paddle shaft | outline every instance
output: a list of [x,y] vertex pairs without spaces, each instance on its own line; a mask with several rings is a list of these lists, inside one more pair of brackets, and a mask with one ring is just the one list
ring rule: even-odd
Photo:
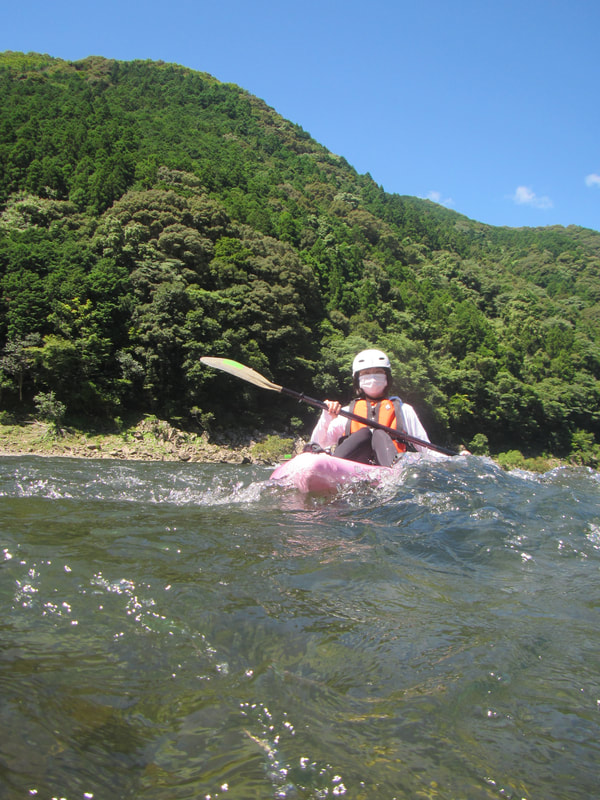
[[[377,429],[383,430],[393,438],[416,445],[431,449],[446,455],[453,456],[459,455],[456,451],[443,447],[410,435],[405,432],[396,430],[377,421],[369,419],[345,410],[341,409],[339,414],[344,417]],[[328,410],[325,402],[309,397],[302,393],[283,387],[278,387],[281,392],[298,400],[305,403],[321,409]]]

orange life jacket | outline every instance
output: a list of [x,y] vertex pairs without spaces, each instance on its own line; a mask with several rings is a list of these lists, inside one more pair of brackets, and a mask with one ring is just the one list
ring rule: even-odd
[[[349,406],[349,411],[355,414],[378,422],[381,424],[399,431],[405,431],[401,408],[401,401],[397,398],[389,399],[385,399],[375,402],[368,401],[364,398],[352,401]],[[359,430],[360,428],[367,427],[365,424],[349,418],[346,425],[346,436]],[[399,452],[405,452],[407,447],[405,443],[394,438],[394,444]]]

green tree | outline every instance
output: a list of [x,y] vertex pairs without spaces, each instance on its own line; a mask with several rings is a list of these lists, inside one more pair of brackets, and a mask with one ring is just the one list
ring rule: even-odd
[[35,396],[34,400],[39,417],[43,420],[51,423],[55,432],[59,432],[66,412],[66,408],[65,404],[58,400],[52,391],[48,393],[40,393]]
[[24,338],[11,340],[7,341],[0,359],[0,369],[5,373],[12,376],[18,390],[19,401],[23,402],[23,387],[26,374],[30,371],[34,361],[34,349],[39,343],[40,337],[36,334],[32,334]]

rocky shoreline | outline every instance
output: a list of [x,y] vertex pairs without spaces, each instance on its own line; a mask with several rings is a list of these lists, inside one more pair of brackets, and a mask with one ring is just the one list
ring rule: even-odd
[[101,432],[81,431],[68,428],[57,431],[48,424],[36,421],[16,425],[0,425],[0,455],[29,455],[78,458],[242,464],[259,463],[276,463],[284,452],[291,454],[301,449],[303,442],[272,433],[266,434],[257,431],[226,434],[191,433],[177,429],[167,422],[153,418],[146,418],[133,426],[119,432]]

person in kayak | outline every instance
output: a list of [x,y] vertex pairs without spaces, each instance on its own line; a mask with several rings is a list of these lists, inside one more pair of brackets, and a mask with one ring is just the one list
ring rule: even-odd
[[[353,382],[356,398],[344,410],[371,419],[425,441],[430,441],[413,407],[394,396],[388,397],[391,380],[391,367],[388,356],[380,350],[370,349],[359,352],[353,362]],[[405,443],[392,438],[386,431],[369,427],[364,424],[338,416],[342,405],[337,401],[326,400],[327,410],[323,411],[311,435],[311,443],[304,449],[317,451],[335,448],[332,453],[337,457],[363,463],[372,463],[382,466],[391,466],[400,458],[407,448]],[[427,449],[416,445],[417,450]]]

